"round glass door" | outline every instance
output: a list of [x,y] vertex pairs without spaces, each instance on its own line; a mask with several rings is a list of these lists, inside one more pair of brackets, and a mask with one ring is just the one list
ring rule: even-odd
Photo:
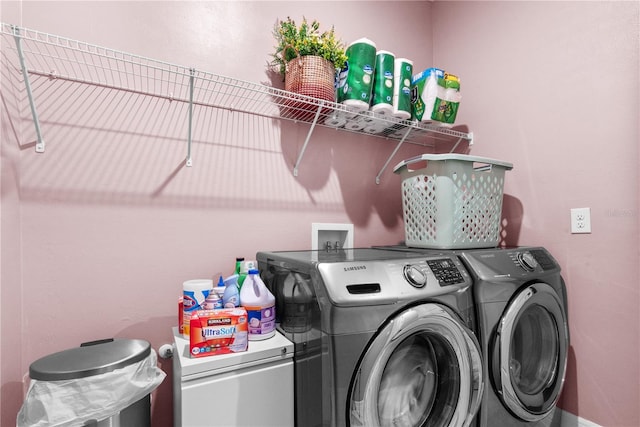
[[492,371],[496,385],[500,388],[503,403],[515,414],[525,421],[536,421],[542,419],[554,408],[561,391],[564,380],[569,339],[565,310],[555,291],[548,284],[536,283],[522,290],[509,305],[502,319],[496,337]]
[[374,339],[366,351],[352,380],[348,418],[351,426],[405,426],[460,427],[469,425],[478,409],[483,387],[481,358],[477,343],[473,335],[449,309],[436,304],[424,304],[406,310],[393,318]]

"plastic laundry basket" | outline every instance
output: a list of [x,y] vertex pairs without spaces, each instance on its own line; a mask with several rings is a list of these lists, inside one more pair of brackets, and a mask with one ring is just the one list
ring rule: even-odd
[[[458,154],[425,154],[400,162],[393,171],[400,174],[402,179],[402,198],[405,229],[405,244],[410,247],[448,249],[458,249],[496,247],[499,241],[505,171],[513,168],[513,164],[492,159]],[[419,164],[421,168],[415,169],[410,168]]]
[[150,393],[164,380],[165,374],[157,366],[157,355],[146,340],[108,339],[83,344],[79,347],[55,353],[37,360],[30,365],[29,374],[31,381],[25,401],[17,417],[17,426],[85,426],[90,427],[123,426],[150,427]]

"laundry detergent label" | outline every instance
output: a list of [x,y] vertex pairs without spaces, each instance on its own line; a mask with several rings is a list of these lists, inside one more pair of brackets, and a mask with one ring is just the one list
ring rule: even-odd
[[235,308],[231,309],[202,310],[193,314],[190,320],[190,351],[191,357],[199,357],[239,352],[246,351],[248,346],[247,311],[243,308]]
[[275,329],[276,325],[275,318],[275,306],[263,307],[259,307],[243,306],[247,310],[248,328],[249,335],[263,335],[272,333]]

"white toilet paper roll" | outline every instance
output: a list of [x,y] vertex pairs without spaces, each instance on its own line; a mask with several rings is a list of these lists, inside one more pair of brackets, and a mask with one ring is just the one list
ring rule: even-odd
[[370,134],[377,134],[382,133],[385,129],[385,125],[381,123],[374,123],[368,125],[363,128],[363,132]]
[[359,119],[360,120],[366,125],[375,122],[375,118],[371,116],[360,116]]
[[348,130],[356,131],[363,130],[367,124],[365,121],[358,117],[350,120],[349,119],[345,125],[345,129],[350,129]]
[[347,121],[346,117],[343,116],[338,114],[332,114],[325,119],[325,125],[330,126],[335,128],[339,128],[345,125]]
[[405,132],[399,131],[400,130],[397,130],[393,131],[387,135],[388,137],[396,139],[400,139],[405,136],[404,135]]

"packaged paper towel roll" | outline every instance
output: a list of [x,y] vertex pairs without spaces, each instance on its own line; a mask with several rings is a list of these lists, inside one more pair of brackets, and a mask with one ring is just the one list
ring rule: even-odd
[[448,73],[444,73],[444,78],[438,78],[437,94],[431,115],[431,118],[440,122],[448,124],[454,124],[461,98],[460,89],[460,82],[458,77]]
[[346,70],[341,73],[341,78],[338,86],[338,101],[344,104],[350,109],[354,111],[361,111],[368,110],[370,104],[372,92],[376,54],[376,45],[370,39],[362,38],[351,43],[346,50],[347,61]]
[[438,79],[444,78],[444,71],[437,68],[429,68],[413,76],[412,81],[412,87],[415,88],[417,97],[414,101],[413,109],[414,117],[417,121],[427,122],[432,121],[432,114],[438,93]]
[[376,54],[375,68],[374,73],[374,80],[371,104],[371,111],[384,115],[393,113],[393,97],[394,93],[393,89],[394,81],[394,67],[395,55],[389,51],[379,50]]
[[412,114],[411,95],[411,84],[413,72],[413,63],[411,60],[404,58],[396,58],[394,62],[394,83],[393,106],[393,115],[398,118],[406,120],[411,118]]

